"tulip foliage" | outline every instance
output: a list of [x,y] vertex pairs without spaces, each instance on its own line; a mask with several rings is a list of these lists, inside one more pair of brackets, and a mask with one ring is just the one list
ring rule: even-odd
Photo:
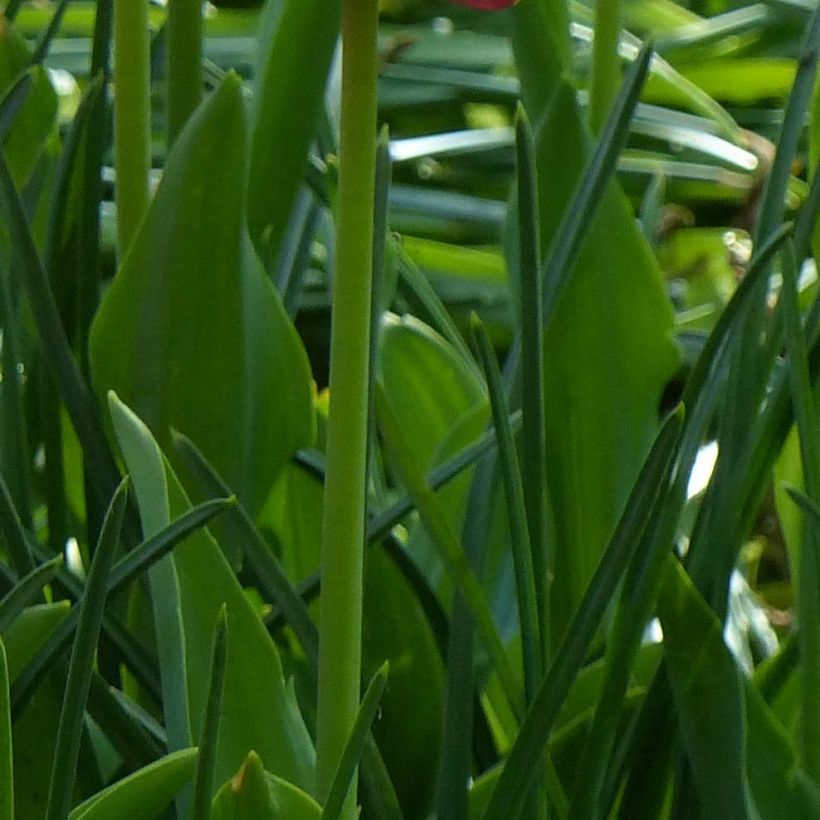
[[452,0],[455,5],[382,0],[224,2],[204,15],[200,0],[47,3],[8,0],[0,39],[0,820],[422,820],[820,818],[820,470],[816,395],[820,350],[816,252],[820,105],[814,94],[820,15],[812,3],[782,3],[520,0]]

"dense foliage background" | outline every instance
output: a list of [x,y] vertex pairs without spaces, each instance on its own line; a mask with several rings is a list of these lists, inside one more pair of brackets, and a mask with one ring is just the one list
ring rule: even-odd
[[820,459],[814,387],[820,361],[816,263],[818,105],[812,101],[820,28],[816,1],[526,0],[497,14],[432,0],[382,0],[378,36],[378,146],[374,209],[357,215],[374,229],[370,319],[369,369],[362,387],[372,403],[366,438],[349,437],[367,458],[366,560],[362,589],[362,705],[345,754],[316,784],[317,686],[333,687],[335,670],[320,653],[322,513],[340,500],[324,498],[332,294],[340,259],[339,119],[368,100],[340,94],[339,7],[329,0],[207,3],[202,40],[159,6],[116,1],[9,2],[0,23],[0,355],[0,818],[338,818],[358,764],[364,818],[820,818]]

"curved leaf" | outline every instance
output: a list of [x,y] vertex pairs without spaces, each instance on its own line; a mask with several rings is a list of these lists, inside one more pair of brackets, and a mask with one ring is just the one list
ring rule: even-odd
[[261,27],[262,50],[259,75],[255,93],[247,207],[250,230],[254,243],[265,260],[274,261],[289,221],[291,208],[307,168],[308,150],[317,128],[324,98],[324,91],[338,35],[340,4],[321,0],[273,0],[267,4]]
[[303,347],[253,250],[244,222],[243,180],[246,173],[246,119],[239,80],[232,74],[192,118],[174,145],[150,211],[96,317],[91,334],[91,363],[97,391],[114,389],[146,422],[162,446],[168,449],[171,427],[185,433],[195,442],[254,514],[259,510],[280,470],[298,447],[310,443],[313,423],[308,362]]
[[119,781],[93,796],[75,808],[69,815],[69,820],[152,820],[169,804],[179,789],[191,779],[196,765],[197,749],[186,749],[168,755]]
[[[176,571],[184,645],[191,736],[198,737],[201,733],[210,679],[210,665],[214,621],[223,602],[227,608],[229,636],[222,711],[231,718],[221,722],[216,759],[215,781],[222,782],[238,769],[250,749],[256,749],[267,768],[302,787],[308,787],[313,781],[314,750],[294,698],[286,686],[277,649],[217,544],[206,531],[200,530],[177,546],[171,558]],[[161,455],[145,426],[130,410],[115,399],[111,405],[131,425],[142,428],[145,434],[141,451],[134,446],[125,454],[138,499],[153,490],[142,486],[159,469],[164,469],[168,494],[167,501],[171,516],[175,518],[190,509],[190,504],[173,471]],[[134,470],[139,458],[147,462],[156,461],[151,470]]]
[[240,769],[219,791],[214,799],[212,809],[212,820],[320,820],[321,808],[304,791],[264,770],[261,760],[255,752],[250,752]]

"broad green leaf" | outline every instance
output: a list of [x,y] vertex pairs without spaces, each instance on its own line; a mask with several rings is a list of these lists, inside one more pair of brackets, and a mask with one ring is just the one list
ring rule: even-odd
[[12,682],[57,626],[64,620],[71,608],[68,600],[55,603],[37,605],[25,609],[3,635],[9,671],[9,678]]
[[317,803],[303,791],[292,784],[265,771],[259,756],[252,751],[247,757],[239,770],[218,792],[213,802],[211,818],[215,820],[320,820],[321,810]]
[[467,367],[455,350],[431,328],[410,315],[400,317],[387,313],[381,330],[380,357],[381,379],[396,409],[403,427],[408,433],[415,457],[426,468],[431,467],[435,451],[456,424],[477,405],[486,401],[486,390],[476,376],[475,369]]
[[[544,360],[547,479],[555,517],[556,545],[551,606],[554,641],[560,638],[590,579],[658,426],[658,408],[663,387],[676,369],[679,356],[672,337],[673,317],[658,268],[622,193],[613,182],[601,200],[573,272],[551,320],[545,316]],[[542,248],[549,248],[589,154],[590,143],[573,87],[561,81],[536,137]],[[527,72],[522,71],[524,99],[528,99]],[[529,111],[536,123],[541,111]]]
[[[57,114],[57,96],[45,70],[41,65],[31,68],[32,86],[3,144],[4,149],[16,183],[20,185],[28,179],[41,153],[47,138],[54,128]],[[31,58],[30,50],[24,39],[12,25],[3,25],[0,35],[0,98],[7,93],[22,73],[29,69]]]
[[97,315],[91,332],[91,363],[97,391],[113,389],[144,419],[162,446],[169,446],[172,426],[191,438],[254,514],[258,512],[280,470],[298,447],[311,442],[313,420],[308,362],[300,341],[254,252],[244,223],[243,184],[246,174],[246,135],[244,107],[239,80],[230,75],[187,124],[169,155],[161,184],[141,229]]
[[287,228],[290,212],[307,167],[308,150],[315,136],[324,100],[325,87],[338,36],[340,4],[316,0],[270,0],[260,22],[260,57],[255,87],[247,205],[248,221],[252,239],[265,262],[273,263]]
[[666,663],[682,734],[701,804],[717,817],[754,818],[756,813],[751,797],[745,765],[747,731],[742,683],[739,669],[724,643],[718,619],[699,594],[678,561],[672,560],[668,564],[659,596],[658,612],[663,630]]
[[[15,721],[13,728],[15,801],[15,816],[19,818],[44,818],[49,781],[50,768],[47,762],[52,749],[59,719],[62,696],[60,681],[54,676],[44,682]],[[39,605],[24,610],[3,636],[8,660],[9,678],[12,682],[40,647],[64,619],[70,610],[68,601]]]
[[[486,428],[488,417],[486,390],[471,367],[465,364],[455,349],[430,327],[412,316],[398,317],[387,313],[382,326],[379,357],[380,377],[399,418],[417,462],[427,471],[474,440]],[[446,598],[449,586],[443,566],[425,528],[417,527],[412,530],[409,548],[424,569],[433,586]],[[437,493],[443,509],[456,532],[461,530],[471,471],[460,476]]]
[[407,581],[381,549],[377,548],[367,555],[363,609],[363,677],[368,680],[386,659],[390,664],[390,677],[381,702],[380,715],[372,729],[407,818],[426,816],[431,806],[438,758],[443,702],[444,668],[429,625]]
[[79,805],[69,814],[69,820],[154,820],[173,799],[176,794],[191,778],[196,767],[197,749],[186,749],[168,755],[104,789]]
[[[255,749],[269,770],[302,787],[309,787],[313,778],[314,750],[291,691],[286,687],[277,649],[216,543],[206,531],[199,531],[177,547],[172,556],[178,582],[180,611],[183,629],[191,735],[198,738],[205,711],[209,683],[213,625],[222,603],[227,607],[229,636],[223,708],[230,719],[223,721],[220,729],[216,763],[215,782],[222,782],[238,769],[250,749]],[[135,445],[129,459],[137,466],[142,462],[153,465],[150,471],[130,471],[139,499],[141,489],[150,494],[156,490],[141,487],[147,476],[164,467],[170,514],[175,519],[191,506],[172,469],[162,457],[154,441],[144,437],[141,451]],[[115,401],[113,405],[131,426],[141,426],[146,437],[148,431],[127,407]]]
[[750,788],[755,800],[756,807],[762,820],[777,820],[784,817],[806,820],[820,816],[820,792],[803,771],[798,768],[796,750],[788,735],[752,683],[747,681],[745,685],[745,695],[747,730],[747,770]]

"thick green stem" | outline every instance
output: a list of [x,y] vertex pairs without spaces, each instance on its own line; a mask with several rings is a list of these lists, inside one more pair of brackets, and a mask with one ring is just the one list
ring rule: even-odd
[[[325,799],[357,715],[360,693],[361,622],[368,400],[368,365],[376,142],[377,0],[342,0],[343,67],[337,233],[337,266],[334,284],[331,341],[330,398],[327,438],[327,460],[322,539],[322,581],[317,732],[317,797]],[[346,820],[355,818],[355,790],[351,790],[342,817]]]
[[201,0],[169,0],[167,21],[168,59],[167,122],[168,146],[171,146],[200,101],[203,87],[202,62],[203,21]]
[[150,80],[150,45],[147,0],[115,0],[114,15],[114,94],[114,127],[118,245],[120,259],[125,255],[149,206],[149,177],[151,157]]
[[617,96],[620,80],[618,47],[621,24],[620,5],[619,0],[597,0],[595,8],[595,21],[590,88],[589,117],[593,133],[598,134],[606,121],[609,111]]

